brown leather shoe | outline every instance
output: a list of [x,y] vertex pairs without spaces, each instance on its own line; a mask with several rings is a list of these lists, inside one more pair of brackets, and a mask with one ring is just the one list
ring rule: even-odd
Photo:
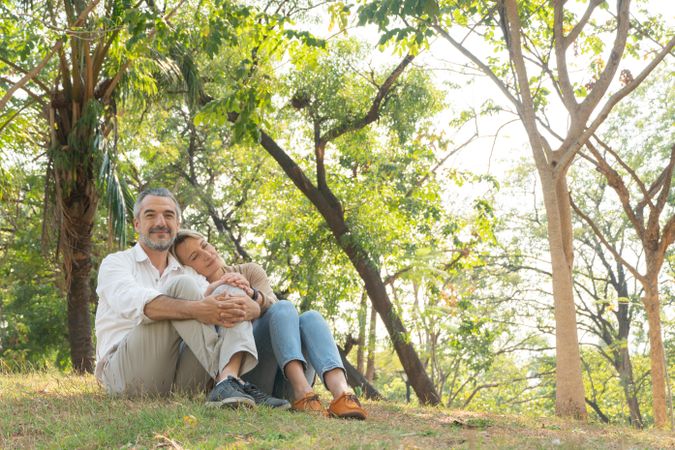
[[341,418],[349,418],[361,420],[365,420],[367,416],[366,412],[362,407],[358,399],[354,393],[346,392],[336,399],[331,402],[328,411],[331,416]]
[[326,411],[319,398],[319,396],[312,391],[310,391],[301,398],[293,402],[291,410],[296,411],[302,411],[319,413],[326,416]]

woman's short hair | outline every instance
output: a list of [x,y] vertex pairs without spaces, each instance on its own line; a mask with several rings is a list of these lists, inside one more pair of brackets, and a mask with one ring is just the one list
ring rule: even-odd
[[193,238],[199,240],[207,240],[205,236],[198,232],[193,230],[183,229],[177,232],[174,242],[170,249],[170,252],[179,263],[184,264],[180,259],[177,254],[176,249],[179,244],[183,243],[186,239]]

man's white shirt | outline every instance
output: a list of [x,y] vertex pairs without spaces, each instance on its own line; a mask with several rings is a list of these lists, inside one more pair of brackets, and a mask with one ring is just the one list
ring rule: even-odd
[[103,260],[99,269],[97,290],[98,302],[95,325],[97,342],[96,349],[98,362],[135,327],[143,323],[153,322],[144,313],[145,305],[163,293],[167,283],[175,277],[181,275],[192,275],[203,284],[204,291],[208,285],[208,281],[189,267],[181,266],[175,258],[169,254],[167,266],[161,276],[141,246],[137,243],[133,248],[109,255]]

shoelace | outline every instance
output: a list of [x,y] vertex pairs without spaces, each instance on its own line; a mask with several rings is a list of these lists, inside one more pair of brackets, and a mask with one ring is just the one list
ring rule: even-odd
[[269,397],[269,395],[260,390],[258,387],[250,383],[245,383],[243,384],[239,383],[243,389],[245,393],[251,396],[256,400],[263,400]]
[[318,394],[314,394],[306,398],[305,396],[303,399],[303,403],[308,403],[316,401],[320,401]]
[[358,405],[360,408],[361,406],[361,405],[358,399],[355,394],[349,394],[346,396],[346,400],[348,401],[352,401]]

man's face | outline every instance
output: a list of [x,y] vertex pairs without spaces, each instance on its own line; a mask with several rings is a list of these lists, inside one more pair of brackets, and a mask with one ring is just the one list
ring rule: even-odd
[[161,251],[167,251],[173,243],[180,223],[176,213],[176,206],[171,198],[149,195],[142,200],[138,217],[134,219],[134,225],[135,229],[139,234],[139,241],[145,247],[152,250]]

